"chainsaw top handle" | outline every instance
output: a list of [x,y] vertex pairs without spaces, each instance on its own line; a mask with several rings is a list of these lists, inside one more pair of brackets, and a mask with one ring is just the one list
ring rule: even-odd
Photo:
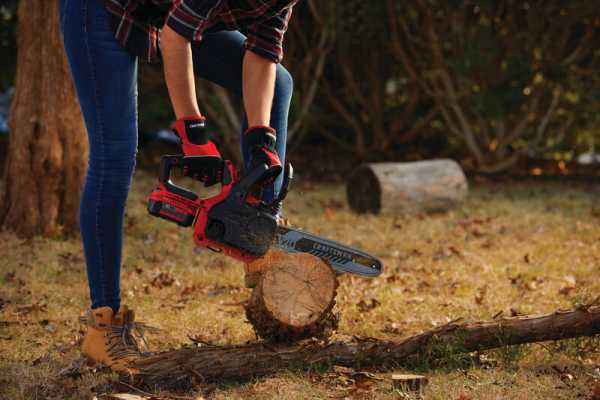
[[265,177],[269,172],[270,168],[266,163],[261,163],[256,166],[246,175],[237,183],[233,187],[231,193],[228,199],[233,199],[233,201],[238,201],[243,204],[246,200],[248,195],[253,187],[259,182],[263,181]]

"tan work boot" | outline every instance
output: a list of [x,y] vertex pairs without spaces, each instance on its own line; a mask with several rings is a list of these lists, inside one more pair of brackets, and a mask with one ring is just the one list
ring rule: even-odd
[[123,305],[115,315],[110,307],[103,307],[86,311],[85,316],[81,317],[81,322],[87,324],[87,330],[82,345],[82,352],[91,364],[103,364],[116,371],[132,373],[136,372],[128,365],[143,356],[134,335],[135,331],[143,341],[143,328],[147,328],[144,324],[134,323],[134,312]]

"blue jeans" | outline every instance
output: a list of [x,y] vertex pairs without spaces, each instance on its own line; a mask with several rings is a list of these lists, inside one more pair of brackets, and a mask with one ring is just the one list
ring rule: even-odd
[[[92,308],[109,306],[116,310],[120,307],[120,290],[119,279],[122,251],[124,210],[135,165],[138,129],[137,122],[137,59],[121,48],[114,37],[111,27],[111,17],[100,0],[60,0],[60,18],[64,44],[88,133],[90,151],[87,174],[80,205],[80,225],[86,262]],[[202,42],[193,44],[194,65],[198,76],[216,83],[240,96],[242,92],[242,62],[245,51],[243,45],[245,38],[240,32],[223,31],[205,35]],[[283,161],[285,153],[288,114],[293,84],[290,74],[278,64],[275,94],[272,111],[271,124],[277,131],[277,149]],[[275,196],[281,186],[280,178],[264,199],[269,200]]]

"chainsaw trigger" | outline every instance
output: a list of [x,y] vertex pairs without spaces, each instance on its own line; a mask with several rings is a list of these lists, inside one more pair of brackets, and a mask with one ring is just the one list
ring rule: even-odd
[[291,163],[289,161],[285,166],[282,185],[278,196],[275,202],[281,203],[286,197],[289,191],[290,184],[294,177],[294,170]]

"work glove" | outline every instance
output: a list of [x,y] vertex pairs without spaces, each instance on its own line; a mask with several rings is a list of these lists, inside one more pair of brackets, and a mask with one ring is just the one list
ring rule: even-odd
[[250,171],[262,164],[267,164],[268,170],[258,184],[263,187],[267,185],[272,184],[282,171],[282,164],[275,148],[276,140],[275,129],[265,126],[255,126],[248,129],[244,134],[242,140],[243,141],[244,153],[248,158],[246,161],[247,170]]
[[185,117],[177,120],[174,125],[173,130],[180,140],[183,155],[182,166],[183,175],[202,181],[206,186],[210,186],[220,182],[222,178],[223,168],[223,160],[221,155],[214,142],[210,140],[206,128],[206,119],[201,116],[197,117]]

